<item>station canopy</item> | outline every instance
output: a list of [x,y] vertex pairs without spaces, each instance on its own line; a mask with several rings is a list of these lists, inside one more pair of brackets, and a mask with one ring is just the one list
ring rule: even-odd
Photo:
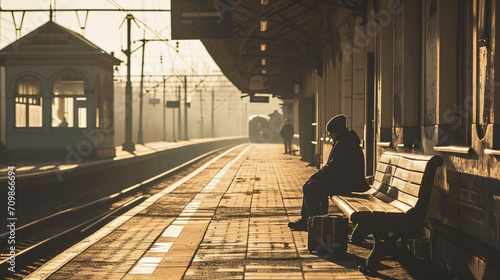
[[[324,13],[320,8],[330,5],[314,0],[247,0],[243,1],[214,1],[221,5],[215,8],[224,16],[232,15],[232,39],[201,39],[204,45],[222,71],[235,86],[244,93],[252,95],[257,94],[271,94],[282,99],[293,99],[297,91],[300,77],[312,69],[321,69],[321,57],[320,50],[328,35],[322,26],[327,23],[320,23]],[[232,3],[231,7],[226,3]]]

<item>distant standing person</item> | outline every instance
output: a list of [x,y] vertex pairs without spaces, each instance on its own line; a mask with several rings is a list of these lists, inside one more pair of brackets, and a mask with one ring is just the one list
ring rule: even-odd
[[285,150],[285,154],[292,154],[291,144],[294,133],[294,131],[293,126],[289,123],[288,119],[285,119],[284,123],[281,128],[280,130],[280,134],[281,136],[284,140]]

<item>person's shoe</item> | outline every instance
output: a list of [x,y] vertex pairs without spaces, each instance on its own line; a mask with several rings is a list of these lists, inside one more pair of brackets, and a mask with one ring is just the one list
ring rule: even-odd
[[289,222],[287,226],[293,230],[298,231],[307,231],[307,222],[305,219],[300,218],[293,222]]

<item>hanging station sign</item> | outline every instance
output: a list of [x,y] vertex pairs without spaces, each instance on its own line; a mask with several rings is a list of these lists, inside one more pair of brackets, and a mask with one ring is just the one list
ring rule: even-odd
[[169,108],[179,108],[180,106],[180,102],[178,101],[167,101],[166,103],[166,107]]
[[149,104],[155,105],[160,104],[160,99],[152,98],[154,99],[149,99]]
[[250,102],[255,103],[269,103],[269,96],[262,96],[250,95]]
[[223,0],[218,1],[210,0],[171,0],[171,32],[173,40],[192,39],[227,39],[232,37],[232,8],[235,1]]

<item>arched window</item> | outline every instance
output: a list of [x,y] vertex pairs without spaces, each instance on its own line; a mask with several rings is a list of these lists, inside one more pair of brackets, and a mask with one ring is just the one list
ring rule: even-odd
[[72,74],[65,74],[55,79],[53,83],[52,115],[52,127],[72,127],[87,128],[87,117],[86,98],[84,95],[84,83],[83,79],[76,75]]
[[32,76],[24,76],[18,80],[16,84],[15,101],[15,112],[16,114],[15,127],[42,127],[42,100],[41,96],[42,92],[42,88],[40,80]]

